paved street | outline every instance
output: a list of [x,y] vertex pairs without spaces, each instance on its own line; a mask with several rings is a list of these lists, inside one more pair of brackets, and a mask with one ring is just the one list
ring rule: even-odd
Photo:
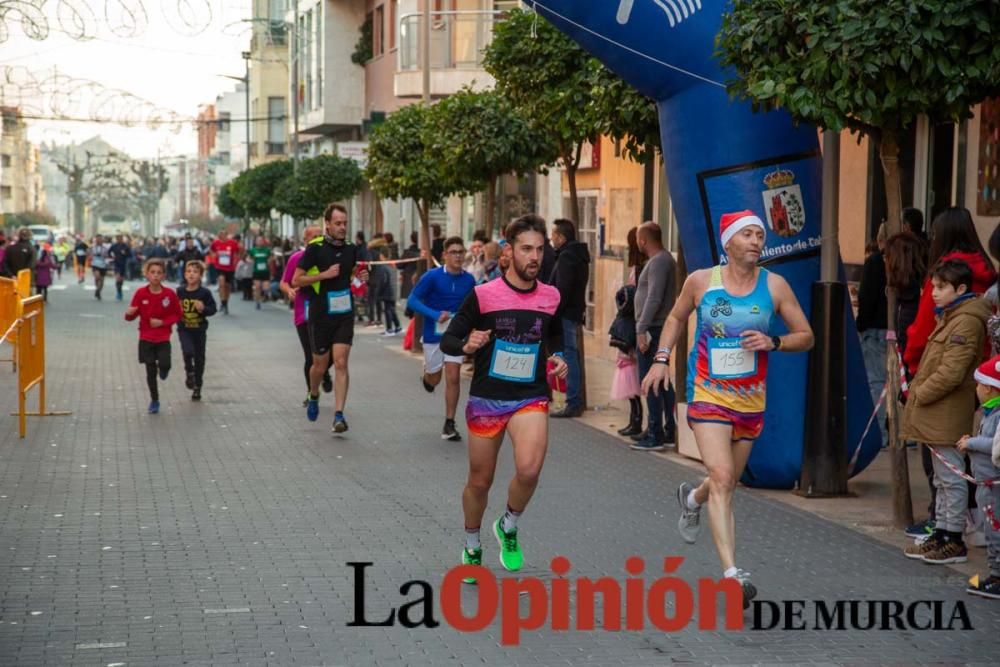
[[[462,444],[441,441],[442,396],[425,394],[418,381],[419,363],[390,348],[401,345],[359,330],[354,351],[347,438],[330,436],[331,402],[325,395],[319,423],[304,418],[301,355],[289,313],[271,305],[259,313],[238,297],[231,302],[233,316],[212,318],[204,401],[195,405],[184,387],[179,344],[174,343],[174,371],[161,392],[162,413],[149,417],[144,375],[136,360],[136,325],[122,321],[123,304],[95,299],[76,284],[50,294],[47,337],[50,408],[73,410],[73,416],[29,420],[29,438],[18,440],[15,418],[4,416],[0,440],[0,665],[119,665],[624,664],[995,664],[1000,605],[964,594],[964,578],[953,571],[907,560],[884,544],[743,489],[736,503],[740,565],[752,572],[765,600],[925,600],[964,601],[974,631],[698,631],[694,622],[683,633],[525,630],[519,647],[501,647],[499,622],[479,633],[460,633],[444,623],[435,600],[436,628],[347,627],[354,614],[354,582],[348,561],[371,561],[367,581],[369,619],[381,619],[406,600],[397,591],[409,579],[427,580],[439,591],[442,574],[457,560],[463,539],[460,497],[467,462]],[[707,530],[696,547],[683,544],[676,532],[674,489],[690,472],[675,463],[629,451],[622,443],[578,423],[553,420],[550,452],[537,495],[520,523],[528,574],[551,580],[548,563],[557,554],[572,560],[574,576],[625,578],[624,561],[633,554],[645,557],[650,584],[665,554],[685,556],[678,575],[693,583],[700,577],[720,575]],[[506,447],[487,517],[491,521],[502,507],[512,464]],[[0,372],[0,408],[5,416],[16,406],[13,376],[6,365]],[[496,545],[485,532],[486,563],[497,572]],[[471,611],[475,589],[462,593]]]

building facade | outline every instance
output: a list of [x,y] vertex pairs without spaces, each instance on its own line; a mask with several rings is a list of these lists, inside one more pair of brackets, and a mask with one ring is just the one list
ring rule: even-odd
[[191,211],[192,215],[205,218],[213,218],[217,210],[215,203],[217,188],[215,177],[216,165],[212,164],[212,159],[216,152],[216,145],[218,133],[218,120],[215,104],[206,104],[199,108],[197,119],[197,132],[198,144],[197,159],[192,177],[192,184],[197,192],[196,207]]
[[253,0],[252,34],[249,55],[250,134],[249,160],[251,166],[288,157],[288,101],[290,89],[289,52],[289,26],[286,21],[285,0]]
[[212,218],[219,215],[216,200],[219,189],[246,168],[247,146],[244,136],[246,89],[244,83],[239,83],[234,91],[227,92],[217,96],[215,104],[217,118],[216,123],[215,145],[209,155],[208,161],[213,173],[213,185],[215,192],[212,198]]
[[40,166],[40,150],[27,139],[27,127],[19,107],[0,106],[0,214],[11,214],[44,210],[46,206],[45,193]]

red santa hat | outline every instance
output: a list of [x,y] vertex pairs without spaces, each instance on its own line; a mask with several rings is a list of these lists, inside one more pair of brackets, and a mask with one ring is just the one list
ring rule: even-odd
[[1000,355],[996,355],[979,366],[973,375],[976,382],[995,388],[1000,389]]
[[744,210],[738,212],[722,214],[720,221],[720,227],[721,243],[724,248],[732,237],[746,227],[756,225],[766,234],[766,228],[762,220],[750,210]]

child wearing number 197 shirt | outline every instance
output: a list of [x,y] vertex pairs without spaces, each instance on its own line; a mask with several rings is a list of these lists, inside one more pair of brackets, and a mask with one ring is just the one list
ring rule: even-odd
[[183,317],[178,326],[178,336],[181,344],[186,374],[186,386],[193,391],[191,400],[200,401],[205,363],[206,339],[208,323],[206,318],[216,314],[216,303],[210,291],[201,285],[201,281],[206,267],[201,261],[189,261],[185,264],[184,273],[185,285],[178,288],[177,294],[182,306]]
[[182,318],[181,305],[175,292],[162,284],[165,276],[165,261],[159,258],[153,258],[146,261],[143,272],[149,283],[137,289],[125,314],[125,319],[129,322],[139,317],[139,337],[138,358],[140,363],[146,365],[146,375],[151,401],[148,408],[149,414],[157,414],[160,408],[157,379],[166,380],[171,366],[171,352],[170,339],[173,325]]

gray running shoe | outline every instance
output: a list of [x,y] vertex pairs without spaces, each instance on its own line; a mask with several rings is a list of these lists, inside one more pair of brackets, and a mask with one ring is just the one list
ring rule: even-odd
[[757,590],[750,580],[750,573],[744,570],[737,568],[737,572],[734,578],[738,580],[741,584],[743,601],[742,603],[744,611],[750,606],[751,602],[757,595]]
[[686,499],[690,493],[694,488],[690,483],[684,482],[678,486],[677,496],[681,511],[681,515],[678,522],[679,532],[686,543],[693,545],[696,541],[701,529],[700,520],[700,508],[691,510],[686,503]]

